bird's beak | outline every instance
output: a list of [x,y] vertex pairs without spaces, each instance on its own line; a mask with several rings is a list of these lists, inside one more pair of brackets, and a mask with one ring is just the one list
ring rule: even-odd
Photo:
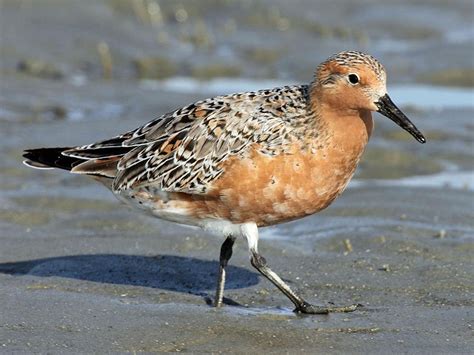
[[388,95],[388,94],[383,95],[385,96],[380,97],[378,101],[374,103],[378,108],[377,112],[379,112],[393,121],[402,128],[411,134],[417,141],[421,143],[425,143],[426,141],[425,137],[422,134],[416,127],[400,109],[396,106]]

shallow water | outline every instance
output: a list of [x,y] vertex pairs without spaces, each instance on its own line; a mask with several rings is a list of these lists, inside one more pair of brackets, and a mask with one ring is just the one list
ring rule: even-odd
[[457,189],[474,191],[474,171],[446,171],[431,175],[412,176],[394,180],[368,180],[370,181],[352,180],[349,185],[349,188],[353,187],[366,186],[374,184],[380,186],[399,186],[422,187],[450,188]]

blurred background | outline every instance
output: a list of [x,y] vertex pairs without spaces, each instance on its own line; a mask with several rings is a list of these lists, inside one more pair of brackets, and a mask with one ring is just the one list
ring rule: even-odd
[[[7,352],[32,352],[69,351],[81,353],[179,351],[216,353],[231,349],[242,353],[293,352],[330,353],[386,353],[389,345],[393,353],[472,353],[474,217],[474,4],[472,0],[113,0],[0,0],[0,295],[0,347]],[[196,100],[220,94],[311,82],[316,65],[331,55],[344,50],[361,50],[376,56],[387,69],[389,95],[428,138],[424,146],[383,116],[375,114],[375,130],[355,177],[344,194],[327,210],[299,221],[263,229],[259,249],[285,280],[293,280],[308,299],[319,304],[363,303],[366,307],[353,314],[327,317],[299,317],[292,313],[287,300],[250,268],[245,242],[238,240],[229,270],[226,297],[242,307],[230,306],[218,312],[204,305],[213,294],[220,240],[200,232],[131,212],[118,204],[110,192],[86,178],[59,171],[37,171],[21,165],[24,148],[80,145],[111,137]]]
[[[380,60],[387,69],[389,90],[393,98],[415,122],[428,138],[429,145],[417,145],[408,135],[383,118],[377,117],[377,129],[371,146],[358,173],[359,178],[390,178],[471,170],[473,165],[474,47],[473,2],[469,0],[393,1],[300,0],[296,1],[262,0],[111,0],[89,1],[41,0],[2,0],[0,16],[0,123],[51,124],[62,121],[66,130],[85,123],[94,133],[81,137],[77,134],[61,142],[62,130],[51,130],[48,137],[38,137],[36,130],[30,130],[27,146],[57,144],[82,144],[141,124],[167,111],[212,95],[311,81],[315,67],[330,55],[343,50],[354,49],[368,52]],[[444,183],[469,184],[473,174],[461,179],[457,173],[457,181],[451,182],[447,176],[443,178]]]

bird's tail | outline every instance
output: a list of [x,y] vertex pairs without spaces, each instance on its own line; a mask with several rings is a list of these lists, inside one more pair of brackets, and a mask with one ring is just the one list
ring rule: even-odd
[[48,169],[57,168],[70,171],[71,173],[89,175],[95,177],[115,178],[118,161],[130,148],[115,147],[99,149],[91,149],[80,147],[58,147],[56,148],[42,148],[25,150],[23,154],[24,159],[24,164],[31,167],[39,169]]
[[25,158],[24,163],[29,166],[34,168],[45,169],[58,168],[70,171],[73,167],[85,161],[77,158],[66,156],[61,153],[65,151],[71,149],[71,147],[58,147],[56,148],[47,148],[29,149],[24,151],[23,156]]

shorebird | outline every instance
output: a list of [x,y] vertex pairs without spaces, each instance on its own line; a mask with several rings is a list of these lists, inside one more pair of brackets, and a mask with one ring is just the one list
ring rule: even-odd
[[356,51],[346,51],[332,56],[317,67],[314,78],[309,85],[288,86],[258,91],[219,96],[196,102],[161,116],[136,129],[100,142],[77,147],[44,148],[24,150],[25,164],[37,168],[61,168],[76,174],[87,175],[103,183],[122,201],[159,218],[182,224],[196,226],[225,238],[220,251],[218,280],[214,303],[218,307],[222,306],[225,280],[225,269],[231,257],[234,242],[239,236],[247,239],[251,264],[292,301],[296,312],[314,314],[354,311],[358,306],[328,307],[311,305],[295,292],[272,270],[258,250],[258,228],[293,220],[316,213],[327,207],[345,188],[352,176],[373,130],[372,112],[378,112],[395,122],[422,144],[426,139],[407,117],[400,111],[387,94],[385,69],[373,56]]

